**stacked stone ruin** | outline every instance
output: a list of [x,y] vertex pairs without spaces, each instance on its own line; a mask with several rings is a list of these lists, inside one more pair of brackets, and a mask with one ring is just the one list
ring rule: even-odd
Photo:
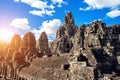
[[63,26],[62,26],[58,29],[56,34],[56,38],[51,45],[51,53],[54,53],[52,54],[57,53],[69,53],[71,50],[73,46],[73,42],[72,41],[76,32],[78,27],[74,24],[74,19],[71,12],[69,13],[65,16],[65,18],[64,22]]
[[45,32],[42,32],[40,37],[38,41],[37,49],[39,53],[38,57],[39,56],[41,56],[45,55],[50,56],[51,55],[50,50],[48,44],[48,40],[47,36]]
[[[120,75],[120,54],[119,56],[120,50],[120,25],[118,24],[110,26],[106,26],[106,24],[101,21],[98,20],[94,21],[87,25],[84,24],[79,27],[77,27],[74,23],[74,19],[71,13],[72,12],[68,13],[67,14],[65,17],[63,26],[60,27],[57,31],[56,38],[53,42],[51,46],[51,51],[52,53],[63,54],[71,54],[70,61],[69,59],[70,67],[70,71],[72,76],[72,80],[93,80],[104,79],[105,75],[108,74],[112,74],[112,76],[115,76]],[[112,77],[108,78],[111,79],[115,79]],[[116,74],[113,74],[114,73]]]
[[[71,12],[69,12],[65,15],[64,19],[64,23],[62,26],[61,25],[57,31],[55,40],[54,40],[49,48],[48,44],[48,40],[47,36],[45,32],[41,33],[40,37],[37,44],[33,33],[31,32],[26,33],[22,39],[18,34],[14,35],[10,43],[9,44],[3,43],[5,42],[0,42],[0,77],[5,80],[119,80],[120,78],[120,25],[118,24],[110,26],[108,26],[104,23],[103,22],[98,20],[94,21],[87,25],[84,24],[79,27],[74,23],[74,19]],[[51,77],[47,77],[46,78],[44,73],[48,73],[46,75]],[[40,61],[44,60],[43,61],[43,66]],[[44,75],[43,79],[41,75]],[[42,66],[36,66],[38,65],[36,64],[40,65]],[[64,62],[59,62],[59,61],[63,61]],[[54,62],[56,63],[51,63]]]
[[[29,63],[40,54],[42,53],[39,53],[36,47],[36,41],[33,33],[29,32],[25,34],[22,40],[21,37],[17,34],[14,35],[10,43],[8,44],[6,44],[2,42],[0,44],[0,76],[2,79],[9,80],[7,79],[12,80],[24,80],[23,78],[19,77],[19,73],[22,68],[27,67],[31,64]],[[47,39],[43,39],[45,40],[48,40],[47,37],[44,37]],[[47,34],[45,33],[44,33],[45,35]],[[42,51],[44,51],[43,49]]]

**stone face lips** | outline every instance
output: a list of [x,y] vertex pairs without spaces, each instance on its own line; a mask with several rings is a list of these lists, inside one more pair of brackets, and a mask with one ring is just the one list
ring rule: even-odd
[[73,44],[72,40],[78,28],[74,23],[74,19],[71,12],[69,13],[67,13],[66,17],[65,15],[64,25],[62,26],[57,30],[55,42],[54,40],[53,43],[51,45],[51,53],[69,53],[71,50],[73,46]]
[[51,55],[50,52],[50,50],[48,44],[48,40],[47,36],[45,32],[42,32],[40,37],[38,41],[37,50],[38,48],[39,55]]

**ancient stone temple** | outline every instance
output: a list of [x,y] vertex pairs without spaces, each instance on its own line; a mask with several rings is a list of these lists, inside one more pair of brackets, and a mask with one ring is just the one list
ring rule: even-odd
[[32,49],[36,48],[36,41],[34,36],[33,33],[29,32],[25,34],[22,41],[22,47],[24,47],[28,49],[31,49],[34,48]]
[[12,39],[9,46],[11,46],[9,47],[15,49],[13,50],[18,50],[21,45],[21,39],[20,35],[16,34],[15,34]]
[[73,46],[73,42],[72,41],[74,36],[76,32],[78,27],[74,24],[74,19],[71,12],[69,14],[68,12],[64,19],[64,25],[62,26],[57,30],[55,42],[54,40],[53,43],[51,45],[51,53],[69,53],[71,50]]
[[37,47],[39,54],[39,55],[43,56],[41,55],[49,55],[47,56],[51,55],[50,50],[48,44],[48,40],[47,36],[45,32],[42,32],[40,38],[39,38]]
[[14,35],[12,40],[11,40],[10,44],[0,43],[0,79],[5,80],[120,80],[120,25],[116,24],[111,26],[107,26],[104,22],[98,20],[94,21],[89,24],[86,25],[84,24],[79,27],[75,26],[74,19],[71,12],[69,12],[65,15],[64,20],[64,24],[57,29],[56,37],[53,41],[50,47],[48,45],[48,39],[46,34],[44,31],[40,36],[40,37],[38,41],[38,45],[36,45],[36,41],[33,33],[29,32],[24,35],[23,39],[22,40],[18,34]]
[[[63,26],[58,29],[56,34],[56,38],[53,42],[51,46],[51,52],[54,53],[58,53],[62,55],[64,53],[69,53],[71,56],[69,61],[70,65],[70,69],[72,77],[72,79],[78,78],[76,79],[80,80],[83,79],[81,80],[106,79],[104,78],[113,72],[117,75],[119,74],[119,63],[118,63],[120,59],[119,58],[119,51],[120,31],[120,25],[113,25],[109,27],[105,26],[107,25],[101,21],[97,20],[87,25],[84,24],[79,27],[75,26],[74,22],[74,18],[72,16],[71,11],[69,14],[68,12],[64,19],[64,23]],[[84,71],[88,71],[93,75],[87,74],[89,72],[81,73],[83,72],[79,69],[81,69]],[[80,76],[77,78],[78,74]],[[111,77],[107,78],[110,79],[110,78]],[[82,58],[81,56],[82,54]],[[83,75],[84,73],[84,77]],[[95,74],[97,75],[94,75]],[[112,80],[112,77],[111,78]]]

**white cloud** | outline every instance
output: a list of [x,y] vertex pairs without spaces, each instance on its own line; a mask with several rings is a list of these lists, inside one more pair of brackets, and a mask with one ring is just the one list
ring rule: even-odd
[[54,8],[56,7],[52,4],[48,5],[48,2],[39,0],[14,0],[15,2],[19,2],[24,3],[30,6],[31,7],[35,8],[37,10],[33,10],[29,11],[29,13],[34,15],[41,16],[46,15],[44,14],[51,16],[52,16],[55,11]]
[[39,10],[32,10],[34,11],[29,11],[29,13],[34,15],[41,16],[42,17],[45,13],[45,11],[44,10],[40,11],[42,10],[37,11]]
[[40,35],[43,31],[46,32],[46,33],[48,36],[49,37],[55,38],[55,35],[57,30],[60,26],[62,24],[61,20],[57,19],[52,19],[54,20],[45,21],[42,23],[42,27],[41,25],[39,30],[35,29],[31,31],[34,33],[35,33],[36,40],[37,39],[38,39]]
[[92,8],[91,7],[83,8],[80,7],[79,10],[84,11],[92,10]]
[[52,0],[53,4],[58,4],[57,7],[62,7],[62,4],[68,5],[66,4],[68,3],[62,0]]
[[[53,7],[52,3],[51,5],[48,5],[48,3],[40,0],[19,0],[19,2],[21,2],[26,4],[34,8],[41,9],[41,10],[44,10],[45,8],[51,8],[52,9],[51,6]],[[53,9],[54,9],[54,8]]]
[[10,26],[15,28],[18,29],[25,30],[29,30],[30,29],[29,22],[27,18],[17,18],[13,20],[10,24]]
[[52,3],[50,4],[49,5],[47,1],[37,0],[13,0],[16,2],[20,2],[28,5],[33,8],[36,8],[34,10],[30,10],[29,13],[35,15],[43,17],[42,16],[44,15],[53,16],[53,15],[55,12],[55,5],[57,4],[58,7],[62,7],[62,4],[66,4],[68,3],[62,0],[52,0]]
[[54,11],[56,10],[48,10],[46,9],[45,11],[47,15],[52,16],[54,15],[52,13],[56,12]]
[[14,2],[19,2],[19,0],[14,0]]
[[113,0],[115,1],[111,0],[84,0],[85,3],[89,5],[87,6],[90,7],[94,9],[98,9],[107,8],[113,8],[111,9],[117,8],[120,4],[120,0]]
[[53,12],[54,14],[55,10],[49,10],[45,9],[47,10],[37,10],[29,11],[29,13],[35,15],[43,17],[44,14],[51,16],[53,16]]
[[85,8],[81,8],[80,6],[79,10],[85,11],[89,10],[100,9],[107,8],[111,10],[111,11],[106,14],[108,17],[113,18],[119,16],[120,16],[119,14],[118,16],[119,10],[120,6],[119,8],[120,4],[120,0],[113,0],[115,1],[111,0],[84,0],[84,4],[85,2],[88,6]]
[[120,10],[113,10],[107,13],[107,17],[114,18],[120,16]]
[[17,18],[13,20],[12,20],[10,24],[10,28],[12,28],[13,32],[14,30],[16,34],[17,33],[21,35],[21,38],[25,33],[30,31],[34,33],[35,35],[36,40],[38,40],[40,36],[40,35],[43,31],[46,32],[47,36],[48,34],[48,39],[51,40],[53,40],[55,37],[57,29],[61,26],[62,23],[60,19],[56,19],[44,21],[43,20],[42,24],[39,29],[34,28],[30,28],[28,19],[26,18]]

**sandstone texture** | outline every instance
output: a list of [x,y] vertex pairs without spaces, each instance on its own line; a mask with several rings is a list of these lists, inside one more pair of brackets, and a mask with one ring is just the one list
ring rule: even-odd
[[39,56],[45,55],[49,55],[47,56],[51,55],[50,52],[50,50],[48,44],[48,40],[47,36],[45,32],[42,32],[40,38],[39,38],[37,47],[39,54]]
[[72,41],[76,32],[78,27],[74,24],[74,19],[71,12],[69,13],[65,16],[65,21],[63,22],[65,22],[63,26],[62,26],[58,29],[56,34],[56,38],[51,45],[51,53],[59,53],[57,54],[62,53],[69,53],[71,50],[73,46],[73,42]]
[[71,12],[69,12],[65,15],[64,19],[64,23],[62,26],[61,25],[57,31],[55,41],[54,39],[49,47],[48,45],[49,41],[45,32],[42,32],[39,38],[38,42],[36,41],[33,33],[31,32],[26,33],[22,39],[19,34],[15,34],[13,37],[10,43],[8,44],[1,41],[0,42],[0,80],[120,80],[120,25],[116,24],[111,26],[107,26],[104,22],[97,20],[92,22],[88,24],[84,24],[79,27],[75,25],[74,20],[74,19]]

